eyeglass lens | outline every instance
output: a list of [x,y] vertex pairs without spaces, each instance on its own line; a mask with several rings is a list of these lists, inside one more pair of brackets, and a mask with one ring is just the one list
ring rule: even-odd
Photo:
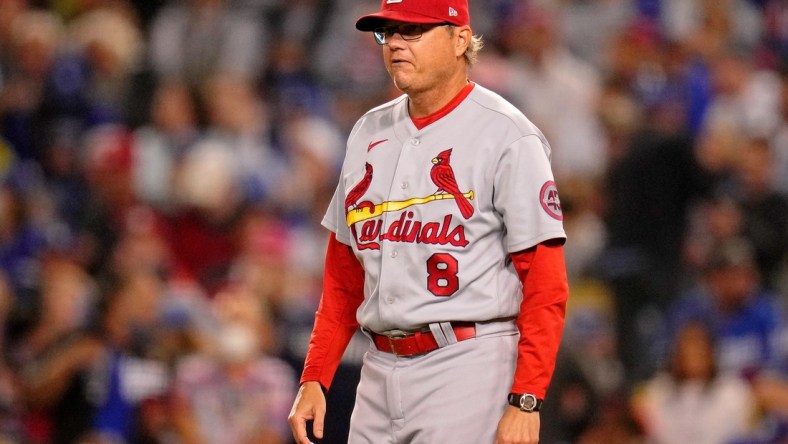
[[398,25],[394,25],[385,27],[377,28],[373,31],[374,38],[378,44],[383,44],[396,33],[400,34],[403,40],[410,41],[419,39],[423,33],[423,26],[420,24],[402,24]]

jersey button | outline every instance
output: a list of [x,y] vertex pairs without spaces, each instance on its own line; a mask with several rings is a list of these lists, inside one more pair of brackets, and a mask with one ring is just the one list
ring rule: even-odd
[[400,188],[403,189],[403,190],[408,188],[408,184],[407,182],[403,182],[400,184]]
[[420,143],[420,139],[416,138],[412,138],[414,139],[411,139],[411,144],[414,145],[419,145]]
[[393,250],[390,254],[390,255],[392,258],[396,258],[398,256],[398,252],[397,250]]
[[392,297],[388,297],[386,300],[388,304],[393,304],[394,302],[394,298]]

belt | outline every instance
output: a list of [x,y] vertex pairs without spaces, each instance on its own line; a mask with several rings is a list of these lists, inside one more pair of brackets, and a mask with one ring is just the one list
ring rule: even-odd
[[[373,332],[369,332],[376,347],[379,351],[390,353],[399,356],[408,357],[427,353],[437,349],[440,347],[432,332],[428,330],[412,333],[408,333],[400,335],[384,335]],[[452,322],[451,325],[458,342],[476,337],[476,325],[472,322]]]

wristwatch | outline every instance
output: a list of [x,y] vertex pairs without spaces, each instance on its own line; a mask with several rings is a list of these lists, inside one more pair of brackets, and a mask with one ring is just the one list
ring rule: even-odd
[[510,393],[508,396],[508,404],[518,408],[522,411],[527,412],[538,412],[542,406],[543,400],[536,397],[535,395],[526,393],[527,394],[522,394]]

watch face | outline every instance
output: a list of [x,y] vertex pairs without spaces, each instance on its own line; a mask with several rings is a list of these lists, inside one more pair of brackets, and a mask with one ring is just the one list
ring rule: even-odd
[[536,405],[536,400],[534,396],[532,395],[526,394],[521,397],[520,401],[520,405],[523,410],[530,411],[534,409]]

